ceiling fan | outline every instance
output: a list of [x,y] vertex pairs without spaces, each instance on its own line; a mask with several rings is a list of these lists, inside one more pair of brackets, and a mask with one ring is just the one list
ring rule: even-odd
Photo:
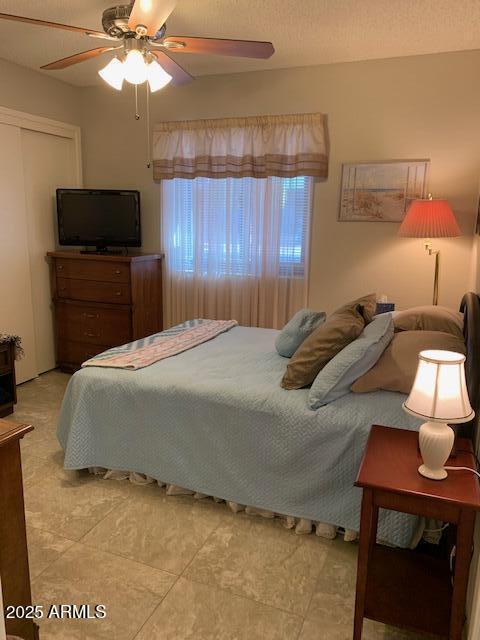
[[193,77],[170,56],[170,52],[180,53],[212,54],[252,58],[269,58],[275,52],[272,43],[268,42],[166,35],[166,21],[175,8],[178,0],[134,0],[129,4],[111,7],[104,11],[102,17],[103,32],[85,28],[8,14],[0,13],[0,19],[22,22],[30,24],[82,33],[90,37],[109,41],[104,46],[81,52],[42,66],[45,70],[60,70],[111,51],[117,51],[115,56],[99,73],[103,79],[116,89],[121,89],[124,79],[135,85],[148,81],[151,92],[159,90],[170,82],[174,85],[182,85],[192,81]]

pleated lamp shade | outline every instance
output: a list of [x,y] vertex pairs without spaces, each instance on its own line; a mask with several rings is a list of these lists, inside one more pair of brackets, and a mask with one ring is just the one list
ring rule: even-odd
[[413,200],[399,229],[398,235],[406,237],[432,238],[437,237],[455,237],[461,235],[460,229],[450,206],[446,200],[438,199]]

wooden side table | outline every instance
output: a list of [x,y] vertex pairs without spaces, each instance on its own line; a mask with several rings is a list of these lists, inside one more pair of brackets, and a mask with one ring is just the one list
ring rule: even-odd
[[[0,573],[2,584],[4,607],[11,605],[24,607],[31,604],[31,595],[23,495],[23,489],[20,450],[20,439],[33,428],[33,426],[0,419]],[[18,636],[25,640],[38,640],[38,627],[32,619],[6,619],[6,633]]]
[[[371,430],[364,456],[355,485],[363,488],[353,640],[361,640],[364,617],[384,623],[424,633],[432,633],[451,640],[461,640],[470,563],[472,554],[475,512],[480,510],[480,486],[476,475],[468,471],[449,471],[448,479],[441,481],[429,480],[418,473],[417,468],[421,462],[417,432],[374,425]],[[448,558],[437,558],[411,550],[386,547],[376,543],[379,507],[435,519],[457,525],[455,565],[452,582]],[[456,457],[450,458],[446,466],[462,466],[475,469],[475,460],[470,440],[458,439]]]

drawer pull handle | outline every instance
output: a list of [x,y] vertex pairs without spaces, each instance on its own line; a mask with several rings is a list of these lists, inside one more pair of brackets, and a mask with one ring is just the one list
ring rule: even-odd
[[99,314],[95,314],[83,312],[85,313],[82,314],[84,318],[94,318],[98,319],[99,318]]
[[114,294],[117,296],[121,296],[122,294],[122,292],[120,291],[118,291]]
[[64,291],[66,290],[66,286],[61,286],[60,289],[60,291]]
[[91,332],[84,332],[84,336],[89,337],[98,337],[97,335]]
[[59,271],[62,271],[63,269],[63,265],[58,265],[58,267],[57,267]]
[[122,272],[118,269],[116,269],[115,272],[116,275],[120,275],[121,273]]

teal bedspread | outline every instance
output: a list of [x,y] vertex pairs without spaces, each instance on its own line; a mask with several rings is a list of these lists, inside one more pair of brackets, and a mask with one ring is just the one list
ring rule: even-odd
[[[76,469],[97,466],[141,472],[163,481],[239,503],[358,530],[361,491],[353,486],[371,424],[376,423],[417,430],[420,422],[405,414],[401,407],[404,395],[390,392],[348,395],[316,411],[307,407],[308,389],[287,391],[279,387],[287,360],[276,353],[274,343],[277,330],[236,327],[230,331],[192,349],[137,371],[89,367],[78,371],[70,380],[62,406],[57,436],[65,452],[65,468]],[[407,546],[416,526],[416,518],[394,512],[380,512],[379,537],[392,544]]]

